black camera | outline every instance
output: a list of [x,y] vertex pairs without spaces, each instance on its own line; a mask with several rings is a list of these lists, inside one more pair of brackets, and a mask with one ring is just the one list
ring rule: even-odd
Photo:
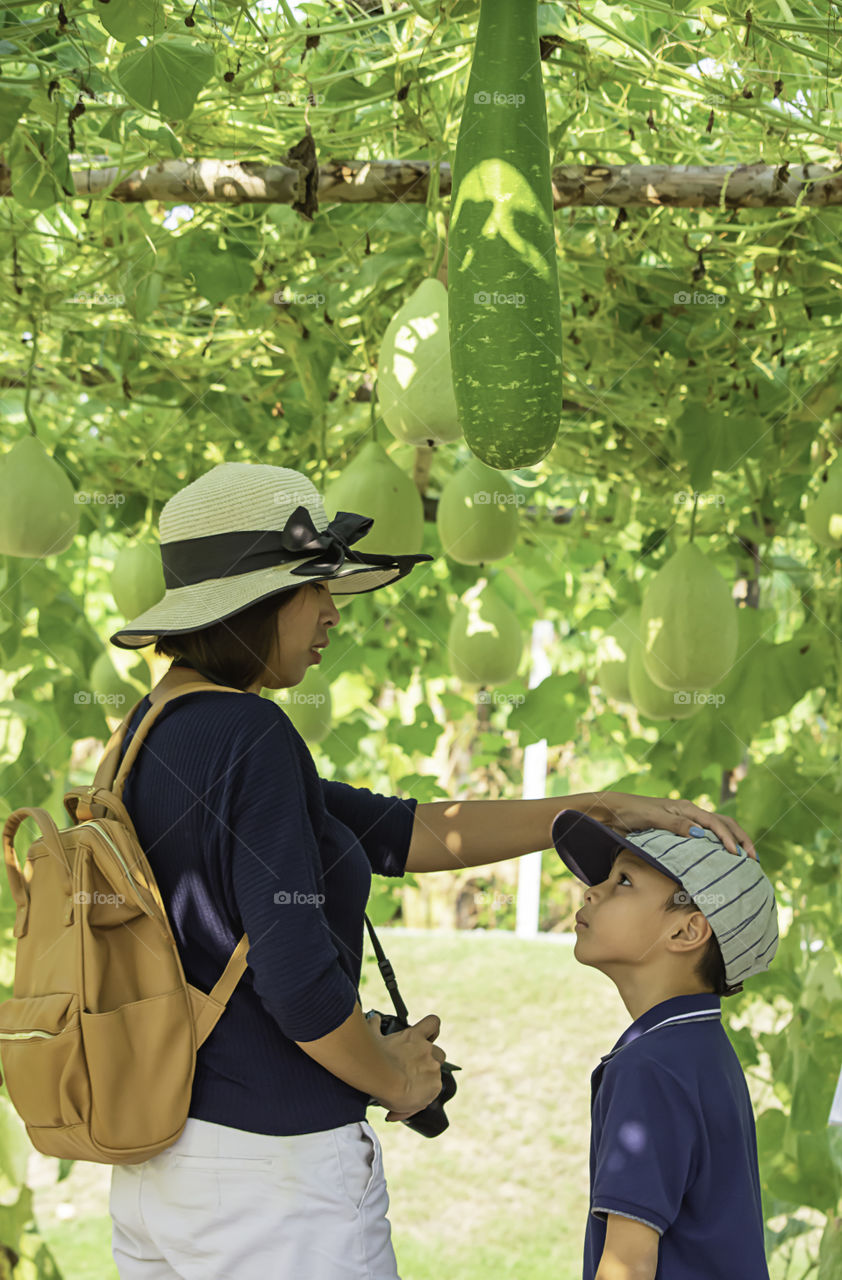
[[[403,1124],[426,1137],[434,1137],[440,1135],[450,1124],[443,1107],[455,1094],[457,1087],[453,1073],[461,1068],[446,1061],[440,1064],[442,1076],[442,1089],[435,1099],[422,1110],[402,1121]],[[407,1029],[410,1025],[405,1019],[392,1014],[379,1014],[381,1019],[380,1030],[382,1034],[387,1035]],[[370,1098],[369,1105],[385,1105],[377,1099]],[[367,1018],[377,1015],[379,1011],[373,1010],[366,1014]]]

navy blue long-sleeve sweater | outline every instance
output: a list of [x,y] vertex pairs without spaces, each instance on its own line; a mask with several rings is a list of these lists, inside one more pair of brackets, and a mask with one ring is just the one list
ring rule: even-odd
[[[320,778],[306,744],[279,705],[256,694],[197,690],[168,702],[146,737],[126,781],[123,798],[160,889],[187,980],[210,992],[244,931],[249,937],[248,965],[218,1023],[198,1052],[189,1116],[258,1133],[285,1135],[320,1131],[364,1118],[366,1096],[329,1073],[293,1042],[317,1039],[340,1026],[353,1010],[360,978],[365,910],[372,874],[403,876],[418,800],[392,797]],[[146,696],[133,716],[123,746],[124,753],[150,704]]]

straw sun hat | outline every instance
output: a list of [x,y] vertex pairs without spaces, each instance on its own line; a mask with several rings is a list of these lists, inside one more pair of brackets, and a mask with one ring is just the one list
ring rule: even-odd
[[110,643],[125,649],[137,649],[155,642],[160,635],[174,635],[206,628],[281,590],[312,581],[330,581],[332,594],[363,593],[403,578],[416,563],[434,559],[428,554],[391,555],[363,554],[350,550],[350,544],[362,538],[374,524],[373,518],[341,511],[328,523],[321,496],[308,478],[298,471],[278,466],[234,462],[220,464],[175,494],[162,508],[159,524],[160,545],[166,593],[159,602],[111,635]]

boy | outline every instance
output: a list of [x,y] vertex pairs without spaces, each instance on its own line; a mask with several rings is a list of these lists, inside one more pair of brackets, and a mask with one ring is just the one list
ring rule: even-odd
[[716,837],[693,826],[690,838],[653,828],[626,838],[577,810],[562,810],[554,820],[551,837],[562,860],[588,887],[577,919],[574,955],[579,962],[599,969],[613,980],[633,1021],[593,1072],[591,1082],[590,1210],[585,1238],[583,1280],[768,1280],[753,1111],[740,1062],[721,1024],[721,996],[741,991],[743,979],[768,968],[778,944],[777,914],[773,888],[754,858],[731,854]]

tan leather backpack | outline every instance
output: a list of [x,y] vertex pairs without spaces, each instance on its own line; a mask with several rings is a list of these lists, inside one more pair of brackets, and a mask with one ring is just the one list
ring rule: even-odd
[[[187,982],[156,881],[120,795],[147,732],[170,700],[194,690],[243,692],[232,687],[194,681],[175,690],[146,712],[117,772],[118,754],[139,700],[112,734],[91,785],[68,790],[63,803],[75,825],[61,831],[45,808],[21,807],[7,817],[2,833],[8,880],[17,909],[14,936],[17,940],[12,997],[0,1003],[0,1059],[10,1100],[24,1122],[33,1146],[45,1155],[110,1164],[138,1164],[168,1147],[180,1137],[188,1116],[197,1052],[216,1024],[247,965],[248,937],[243,935],[209,995]],[[26,816],[35,819],[42,834],[30,845],[22,871],[14,847],[14,834]]]

